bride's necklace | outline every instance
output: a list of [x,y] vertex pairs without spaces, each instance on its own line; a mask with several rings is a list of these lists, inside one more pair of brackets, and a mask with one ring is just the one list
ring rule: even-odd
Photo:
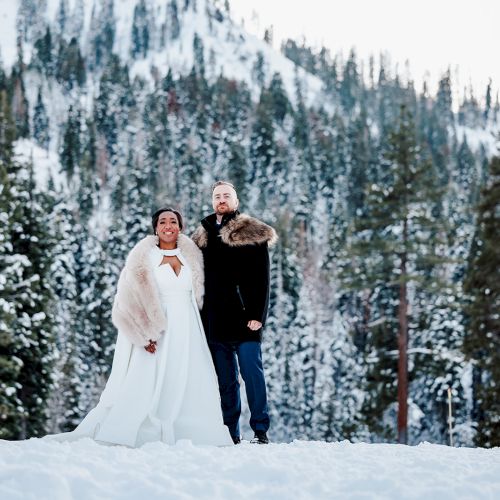
[[159,248],[159,249],[163,256],[167,257],[176,256],[180,254],[180,252],[179,248],[171,249],[163,249]]

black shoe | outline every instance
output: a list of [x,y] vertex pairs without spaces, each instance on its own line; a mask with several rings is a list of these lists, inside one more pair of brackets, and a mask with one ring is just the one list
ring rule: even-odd
[[269,440],[265,431],[255,431],[255,433],[254,437],[251,441],[251,443],[256,444],[268,444]]
[[241,437],[239,436],[231,436],[234,444],[236,445],[241,443]]

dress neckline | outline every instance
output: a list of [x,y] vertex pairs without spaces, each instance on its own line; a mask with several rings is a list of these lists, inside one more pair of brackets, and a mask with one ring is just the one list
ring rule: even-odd
[[171,249],[162,249],[158,247],[159,252],[164,256],[168,256],[166,257],[172,256],[176,256],[180,254],[180,250],[179,248]]

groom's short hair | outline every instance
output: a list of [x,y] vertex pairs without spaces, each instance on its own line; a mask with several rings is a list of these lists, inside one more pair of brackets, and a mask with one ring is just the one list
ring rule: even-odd
[[235,186],[231,183],[227,181],[221,180],[217,181],[212,185],[212,193],[218,186],[225,185],[231,187],[235,192],[235,193],[237,192]]

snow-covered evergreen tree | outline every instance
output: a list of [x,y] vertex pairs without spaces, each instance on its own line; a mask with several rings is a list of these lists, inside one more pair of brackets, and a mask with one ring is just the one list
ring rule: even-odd
[[477,230],[470,256],[470,263],[465,284],[469,298],[466,309],[467,317],[465,341],[465,351],[468,357],[474,361],[474,379],[473,388],[475,395],[474,419],[477,423],[476,445],[490,447],[498,446],[500,442],[500,413],[498,391],[500,380],[500,326],[498,314],[500,297],[498,274],[500,256],[498,244],[500,189],[500,158],[497,156],[492,159],[489,166],[489,174],[478,208]]
[[48,148],[50,140],[49,133],[49,120],[47,115],[46,108],[43,102],[41,88],[39,88],[37,96],[37,101],[34,109],[33,124],[33,136],[35,140],[39,145],[45,149],[49,149]]

